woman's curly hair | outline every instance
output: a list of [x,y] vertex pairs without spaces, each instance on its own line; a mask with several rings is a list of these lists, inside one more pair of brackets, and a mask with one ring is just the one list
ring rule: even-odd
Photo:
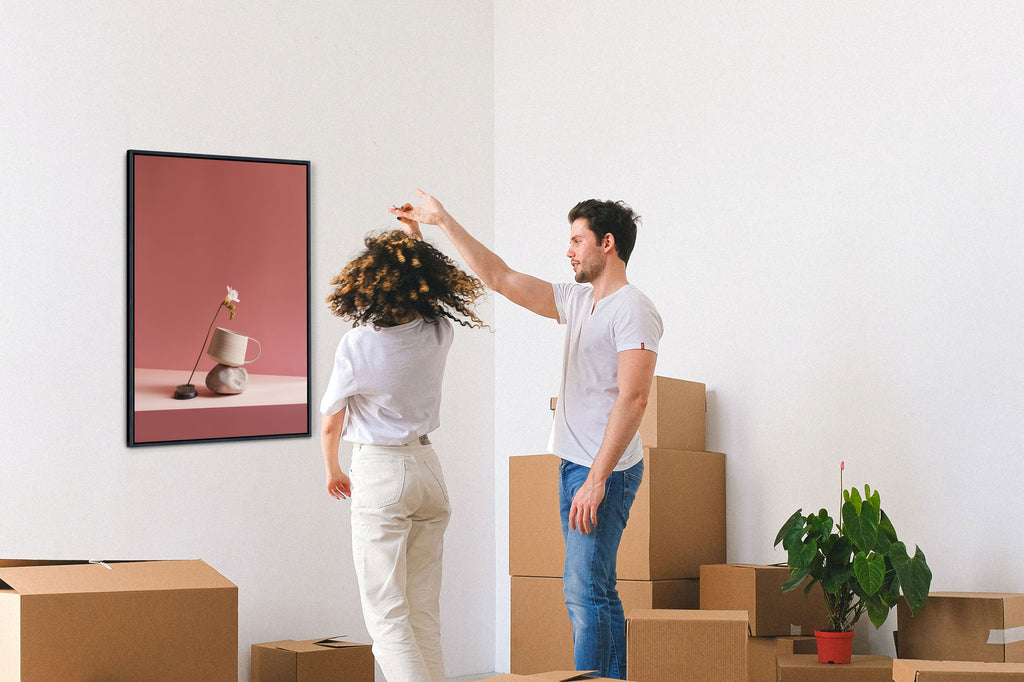
[[445,317],[467,327],[486,327],[473,310],[473,305],[485,294],[485,286],[479,279],[459,269],[451,259],[429,243],[413,238],[400,229],[388,232],[368,235],[364,241],[365,249],[331,280],[334,290],[326,299],[333,314],[352,321],[354,326],[371,324],[375,327],[392,326],[409,321],[411,314],[417,314],[430,323]]

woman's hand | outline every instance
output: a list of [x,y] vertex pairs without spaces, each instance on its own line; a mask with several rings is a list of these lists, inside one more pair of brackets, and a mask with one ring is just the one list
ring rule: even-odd
[[[422,240],[422,235],[419,227],[419,223],[411,218],[399,214],[397,219],[402,223],[402,228],[404,232],[414,239],[418,240]],[[393,213],[397,210],[405,212],[412,211],[413,207],[409,202],[400,207],[393,207],[391,211]]]
[[340,470],[340,468],[327,471],[327,489],[329,494],[336,499],[345,499],[351,496],[351,485],[349,477]]

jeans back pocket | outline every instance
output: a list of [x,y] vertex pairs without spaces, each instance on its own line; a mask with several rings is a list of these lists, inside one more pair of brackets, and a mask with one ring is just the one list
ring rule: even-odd
[[406,472],[406,462],[399,457],[370,457],[353,459],[350,475],[352,484],[352,507],[357,508],[376,509],[393,505],[401,499],[405,488]]

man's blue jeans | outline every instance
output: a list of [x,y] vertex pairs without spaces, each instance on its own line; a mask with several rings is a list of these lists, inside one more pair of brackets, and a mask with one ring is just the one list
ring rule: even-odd
[[607,480],[605,497],[599,507],[597,523],[588,535],[568,528],[568,516],[573,498],[589,473],[589,468],[563,460],[560,466],[560,490],[561,522],[566,551],[563,579],[565,600],[573,629],[575,666],[577,670],[595,670],[599,676],[625,680],[626,670],[626,641],[624,612],[616,588],[616,558],[621,537],[645,467],[642,461],[624,471],[612,473]]

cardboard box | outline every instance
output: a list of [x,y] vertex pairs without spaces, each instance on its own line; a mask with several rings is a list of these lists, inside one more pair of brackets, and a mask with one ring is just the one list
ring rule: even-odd
[[[704,451],[706,446],[706,417],[707,405],[705,384],[660,376],[654,376],[649,394],[647,407],[639,428],[643,447],[674,449],[690,451]],[[553,412],[557,405],[557,398],[551,397],[550,408]]]
[[202,560],[91,563],[80,561],[47,562],[7,560],[0,562],[0,680],[49,681],[139,680],[177,682],[191,680],[238,682],[238,588]]
[[1024,682],[1024,663],[997,663],[954,661],[927,661],[908,659],[895,659],[893,663],[893,682]]
[[251,682],[374,682],[375,670],[371,645],[346,642],[335,637],[317,640],[286,640],[256,644],[251,646]]
[[964,592],[932,592],[919,612],[913,617],[905,600],[901,599],[897,606],[899,657],[908,659],[1024,663],[1024,594]]
[[777,657],[777,682],[892,682],[893,666],[893,659],[887,656],[877,655],[853,655],[850,664],[831,664],[819,663],[816,654],[784,654]]
[[508,674],[490,678],[486,678],[479,682],[493,682],[497,681],[518,682],[574,682],[579,681],[602,682],[620,682],[620,681],[602,677],[595,677],[588,673],[579,671],[551,671],[547,672],[527,675],[517,674]]
[[791,637],[750,637],[747,641],[747,682],[776,682],[777,670],[777,656],[787,654],[817,654],[816,642],[813,636],[793,636]]
[[716,610],[744,610],[748,611],[751,634],[758,637],[775,636],[812,635],[815,629],[824,629],[826,625],[824,597],[820,585],[816,585],[806,597],[802,588],[780,595],[781,586],[789,579],[790,571],[784,566],[741,564],[709,564],[700,567],[700,608]]
[[[700,565],[725,563],[726,554],[726,505],[725,454],[644,448],[645,471],[618,552],[617,575],[622,580],[666,580],[698,578]],[[552,454],[510,457],[509,543],[509,567],[511,576],[562,577],[564,562],[564,542],[562,537],[558,496],[558,468],[561,460]]]
[[627,679],[636,682],[679,682],[683,680],[699,680],[703,682],[742,682],[747,679],[747,651],[748,629],[746,612],[740,611],[681,610],[635,610],[627,613]]
[[[568,670],[574,667],[572,630],[564,600],[562,578],[513,576],[511,580],[511,650],[510,669],[512,673],[529,674],[552,670]],[[696,579],[661,581],[618,581],[616,586],[626,614],[636,609],[697,609],[699,601],[699,587]]]

